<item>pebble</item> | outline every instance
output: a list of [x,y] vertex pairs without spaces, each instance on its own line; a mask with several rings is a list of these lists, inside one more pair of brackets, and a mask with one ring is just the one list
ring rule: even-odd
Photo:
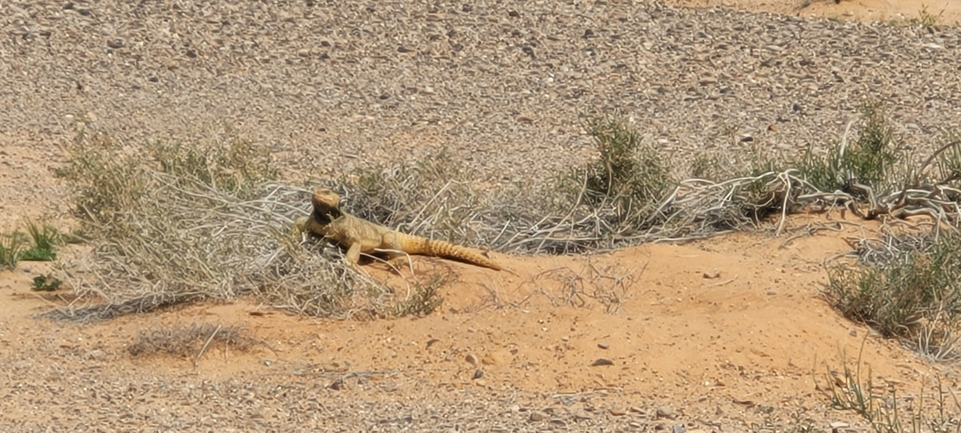
[[[961,37],[957,28],[938,28],[933,35],[919,27],[860,24],[727,10],[673,8],[653,2],[603,2],[584,9],[575,3],[528,3],[513,16],[488,5],[427,11],[398,0],[385,0],[372,9],[333,4],[320,8],[315,0],[290,4],[235,4],[219,1],[174,13],[167,2],[140,3],[104,0],[91,9],[44,2],[29,5],[29,11],[0,14],[0,28],[42,36],[16,41],[16,48],[0,51],[0,86],[15,104],[0,120],[0,131],[47,131],[50,138],[71,134],[72,123],[54,120],[95,107],[103,111],[96,126],[129,143],[162,138],[205,140],[216,125],[230,125],[246,139],[324,155],[323,161],[306,158],[291,161],[290,170],[334,179],[355,169],[396,162],[396,154],[424,160],[444,146],[481,178],[505,176],[538,184],[595,154],[589,137],[575,125],[586,107],[598,112],[620,112],[679,161],[708,148],[750,156],[748,147],[735,149],[722,132],[725,124],[756,132],[741,138],[748,143],[779,143],[778,153],[797,153],[841,137],[844,120],[856,117],[860,101],[883,94],[891,115],[903,123],[939,126],[903,129],[903,139],[921,159],[933,149],[941,130],[961,130],[961,109],[952,95],[961,94],[956,58],[961,58]],[[72,97],[77,82],[83,82],[83,98]],[[317,32],[318,28],[356,29],[352,32]],[[624,17],[611,26],[598,26],[613,16]],[[644,34],[643,42],[614,36]],[[131,83],[157,83],[131,90]],[[57,68],[48,67],[47,59],[57,59]],[[484,155],[467,160],[479,148]]]
[[529,419],[534,422],[544,421],[550,417],[551,416],[542,411],[532,411],[530,414]]
[[657,408],[655,413],[656,419],[675,419],[675,414],[671,408],[667,406],[661,406]]
[[573,418],[575,421],[579,421],[591,419],[593,418],[593,415],[583,410],[578,410],[573,414]]

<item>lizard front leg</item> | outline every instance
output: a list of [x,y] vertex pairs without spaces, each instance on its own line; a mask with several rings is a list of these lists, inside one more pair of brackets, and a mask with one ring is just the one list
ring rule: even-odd
[[359,260],[362,247],[361,242],[352,242],[345,255],[345,258],[348,264],[356,270],[360,269],[359,268]]

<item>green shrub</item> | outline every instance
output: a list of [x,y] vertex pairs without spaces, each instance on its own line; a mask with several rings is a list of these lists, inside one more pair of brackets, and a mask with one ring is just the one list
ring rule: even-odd
[[956,339],[955,330],[961,315],[961,252],[961,235],[950,233],[928,241],[923,248],[892,256],[888,260],[857,268],[838,266],[829,269],[829,282],[826,288],[826,294],[836,308],[848,318],[867,324],[886,337],[899,338],[913,345],[926,354],[941,359],[956,357],[954,344]]
[[50,225],[44,224],[41,226],[31,222],[28,225],[28,231],[31,242],[29,248],[22,250],[19,254],[19,259],[25,261],[51,261],[56,260],[56,255],[54,247],[63,243],[58,230]]
[[31,287],[33,291],[54,291],[60,288],[62,281],[54,277],[47,275],[40,275],[33,278],[33,283]]
[[843,191],[859,197],[863,196],[862,190],[852,187],[855,183],[865,185],[876,190],[893,187],[894,164],[901,156],[899,152],[900,143],[887,119],[885,109],[878,103],[865,103],[861,109],[863,126],[859,131],[857,140],[848,146],[845,142],[831,144],[827,156],[817,155],[810,149],[793,163],[809,183],[823,192]]

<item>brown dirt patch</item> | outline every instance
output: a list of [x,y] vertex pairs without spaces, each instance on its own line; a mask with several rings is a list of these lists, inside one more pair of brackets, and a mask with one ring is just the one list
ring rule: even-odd
[[754,11],[760,11],[807,17],[816,17],[869,22],[880,22],[900,24],[906,24],[920,18],[922,11],[937,17],[938,25],[957,25],[961,20],[961,4],[955,1],[893,0],[728,0],[706,0],[676,1],[670,0],[665,3],[675,6],[686,7],[723,7]]

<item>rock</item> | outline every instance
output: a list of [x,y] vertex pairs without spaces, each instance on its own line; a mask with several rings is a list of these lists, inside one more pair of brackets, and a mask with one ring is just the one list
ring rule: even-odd
[[656,419],[674,419],[676,415],[673,410],[669,407],[665,406],[661,406],[656,409],[655,415]]
[[499,366],[509,365],[512,358],[512,355],[506,350],[502,349],[487,353],[482,357],[481,361],[482,365]]
[[593,415],[583,410],[577,410],[573,415],[574,420],[577,421],[592,419]]
[[484,376],[484,372],[481,370],[476,370],[473,375],[471,379],[475,380],[482,378]]
[[549,418],[550,416],[546,413],[542,411],[532,411],[529,417],[530,421],[537,422],[543,421]]
[[614,361],[604,358],[598,358],[590,365],[593,366],[609,366],[614,365]]
[[106,354],[102,350],[96,349],[85,353],[83,357],[86,360],[94,360],[101,361],[106,358]]
[[612,416],[623,416],[627,414],[627,411],[626,411],[622,409],[610,409],[609,412]]
[[836,421],[837,422],[832,422],[828,425],[831,429],[832,433],[843,433],[843,430],[849,428],[849,424],[844,422]]
[[477,366],[479,362],[478,357],[472,353],[468,353],[470,354],[466,355],[465,360],[469,363],[474,366]]
[[679,424],[677,425],[673,425],[671,428],[671,432],[674,433],[686,433],[687,431],[686,427],[683,425]]
[[600,349],[604,349],[605,350],[609,349],[609,344],[604,342],[600,342],[602,343],[598,343],[597,345]]

